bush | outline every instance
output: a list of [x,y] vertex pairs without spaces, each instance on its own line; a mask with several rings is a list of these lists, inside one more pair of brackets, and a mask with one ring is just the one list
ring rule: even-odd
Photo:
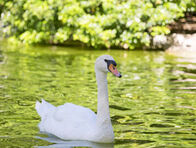
[[9,37],[12,39],[16,39],[28,44],[39,43],[43,43],[62,44],[68,41],[74,40],[75,41],[79,41],[96,48],[99,47],[105,47],[109,48],[114,46],[132,49],[144,46],[149,46],[153,36],[157,35],[170,33],[170,30],[165,26],[174,21],[174,19],[184,16],[184,12],[189,11],[195,11],[195,3],[190,0],[111,0],[11,0],[5,0],[0,2],[2,31],[4,35]]

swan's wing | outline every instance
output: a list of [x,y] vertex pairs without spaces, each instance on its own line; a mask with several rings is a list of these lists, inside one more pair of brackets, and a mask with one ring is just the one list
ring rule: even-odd
[[92,128],[93,130],[96,123],[96,114],[91,110],[87,108],[69,103],[56,107],[55,107],[47,102],[46,101],[42,101],[42,103],[37,102],[36,105],[36,109],[38,113],[41,117],[41,121],[39,125],[40,131],[52,134],[63,139],[73,139],[71,140],[85,139],[85,136],[90,134],[87,133],[93,133],[89,131],[91,130]]
[[56,107],[51,104],[47,102],[43,99],[42,100],[41,104],[38,100],[36,103],[35,109],[36,109],[38,114],[39,114],[42,119],[47,118],[48,115],[49,117],[51,113],[52,114],[56,109]]
[[70,122],[73,124],[74,123],[80,122],[80,125],[83,120],[86,121],[94,120],[96,118],[96,114],[91,110],[88,108],[87,108],[77,105],[70,103],[66,103],[66,104],[59,106],[58,106],[53,115],[54,119],[58,121],[63,121],[67,120],[65,121]]

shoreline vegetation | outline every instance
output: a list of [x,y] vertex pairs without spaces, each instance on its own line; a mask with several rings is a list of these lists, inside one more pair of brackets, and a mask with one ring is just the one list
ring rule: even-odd
[[[147,50],[152,49],[171,49],[171,47],[180,46],[183,39],[187,40],[187,33],[190,34],[188,38],[192,35],[195,40],[196,26],[196,3],[191,0],[166,0],[162,1],[158,0],[143,0],[139,1],[135,0],[130,1],[124,0],[121,1],[117,0],[95,0],[89,1],[85,0],[81,1],[77,0],[60,1],[50,0],[24,0],[16,1],[6,0],[0,2],[0,12],[1,16],[0,25],[0,31],[4,38],[8,38],[9,41],[13,43],[34,44],[41,44],[64,45],[76,44],[93,48],[109,48],[132,49],[143,49]],[[193,47],[192,44],[187,47]]]

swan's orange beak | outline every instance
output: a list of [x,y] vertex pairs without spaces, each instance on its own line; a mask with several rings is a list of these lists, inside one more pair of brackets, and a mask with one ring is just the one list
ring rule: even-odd
[[109,67],[110,72],[112,73],[117,77],[121,78],[122,77],[120,73],[118,71],[116,67],[112,64],[110,64]]

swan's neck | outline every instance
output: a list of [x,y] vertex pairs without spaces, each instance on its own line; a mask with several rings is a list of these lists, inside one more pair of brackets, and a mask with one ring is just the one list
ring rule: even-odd
[[102,72],[98,71],[96,71],[96,77],[98,88],[98,97],[97,114],[97,124],[101,126],[104,124],[106,125],[107,124],[111,124],[109,109],[108,95],[107,78],[107,73]]

